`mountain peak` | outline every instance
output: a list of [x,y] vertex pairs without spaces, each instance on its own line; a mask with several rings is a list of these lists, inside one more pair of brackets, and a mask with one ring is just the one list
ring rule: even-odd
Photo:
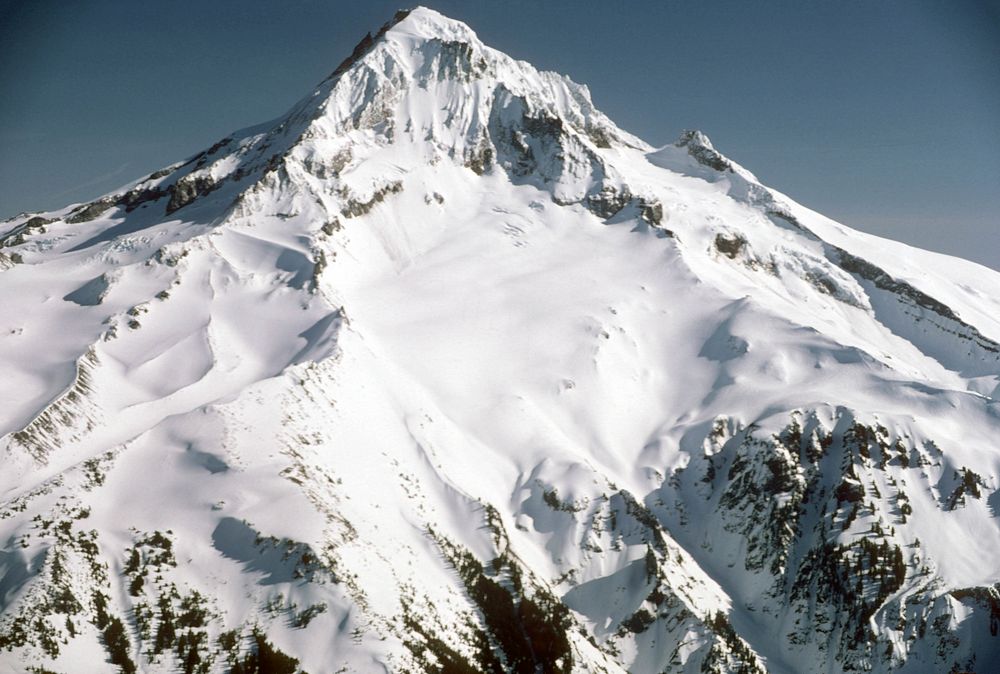
[[363,57],[378,43],[384,41],[417,43],[430,41],[470,43],[479,41],[472,29],[467,25],[426,7],[420,6],[412,9],[397,11],[391,19],[383,25],[374,36],[369,31],[355,47],[351,55],[338,65],[331,77],[343,74],[349,68]]
[[647,673],[998,671],[999,559],[1000,274],[851,231],[769,190],[694,130],[655,152],[596,110],[584,86],[489,49],[466,25],[420,7],[397,15],[285,116],[228,136],[199,154],[93,202],[9,220],[0,231],[0,671],[72,671],[105,658],[125,672],[262,670],[261,661],[298,662],[303,671],[516,671]]
[[421,161],[434,161],[442,155],[454,159],[481,174],[496,166],[518,177],[540,179],[560,202],[583,202],[609,187],[617,189],[621,186],[596,150],[614,147],[646,148],[642,141],[621,130],[593,106],[588,88],[558,74],[542,71],[483,44],[469,26],[422,6],[399,12],[373,36],[369,33],[319,89],[290,113],[285,126],[305,124],[297,151],[315,165],[337,163],[336,155],[308,140],[342,137],[345,133],[365,132],[365,143],[417,145]]
[[410,36],[429,40],[434,39],[465,42],[478,42],[478,38],[473,30],[467,24],[444,15],[432,9],[422,6],[418,6],[409,10],[401,10],[397,12],[389,23],[389,29],[393,34]]

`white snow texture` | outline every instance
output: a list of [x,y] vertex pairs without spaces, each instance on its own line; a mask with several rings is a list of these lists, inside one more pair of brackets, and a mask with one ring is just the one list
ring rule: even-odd
[[0,672],[761,672],[782,673],[1000,671],[1000,275],[981,266],[852,231],[766,187],[695,131],[658,150],[618,128],[592,105],[587,88],[490,49],[465,25],[422,7],[399,14],[285,116],[231,135],[206,151],[87,204],[13,218],[0,226]]

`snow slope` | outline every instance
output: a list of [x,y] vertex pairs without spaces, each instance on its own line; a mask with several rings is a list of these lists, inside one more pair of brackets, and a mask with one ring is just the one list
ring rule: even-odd
[[422,8],[400,13],[283,118],[229,136],[206,151],[88,204],[17,217],[0,225],[0,435],[0,671],[231,672],[268,658],[274,671],[343,672],[848,672],[996,671],[1000,664],[1000,447],[1000,275],[981,266],[854,232],[765,187],[696,131],[659,150],[619,129],[593,106],[585,87],[489,49],[465,25]]

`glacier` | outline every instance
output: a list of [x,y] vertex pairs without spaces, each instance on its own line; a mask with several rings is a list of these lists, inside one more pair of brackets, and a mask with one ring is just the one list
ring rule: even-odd
[[659,149],[620,129],[594,106],[586,87],[490,49],[462,22],[421,7],[398,13],[283,117],[226,137],[208,149],[91,202],[0,223],[0,452],[0,672],[572,672],[771,673],[1000,671],[1000,274],[985,267],[851,230],[765,186],[696,130]]

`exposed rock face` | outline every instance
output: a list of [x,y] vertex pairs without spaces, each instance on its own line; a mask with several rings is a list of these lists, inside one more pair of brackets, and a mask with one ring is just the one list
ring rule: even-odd
[[998,387],[1000,376],[1000,277],[959,261],[863,236],[784,199],[693,131],[658,151],[626,134],[592,106],[587,88],[489,49],[464,25],[418,7],[365,38],[335,73],[273,124],[238,133],[117,193],[50,213],[20,215],[0,225],[0,466],[0,670],[68,672],[87,666],[125,672],[471,672],[877,674],[1000,670]]
[[859,257],[850,254],[845,251],[839,251],[839,265],[847,271],[858,275],[874,283],[880,288],[896,294],[900,294],[912,300],[917,304],[931,310],[943,317],[955,320],[957,319],[952,310],[943,303],[903,282],[893,279],[881,269]]
[[713,147],[709,139],[702,132],[695,130],[689,130],[682,133],[675,146],[687,149],[688,154],[702,164],[717,171],[732,171],[732,164]]
[[34,233],[45,233],[47,225],[51,224],[55,220],[36,216],[30,217],[22,224],[9,230],[6,234],[0,236],[0,247],[20,245],[25,242],[26,237]]
[[171,194],[170,189],[163,189],[158,186],[153,187],[138,187],[125,193],[119,199],[118,204],[124,207],[126,212],[130,212],[136,208],[148,203],[157,201]]
[[716,234],[714,243],[715,249],[730,259],[735,259],[743,249],[746,244],[746,240],[738,235],[727,235],[723,233]]
[[364,56],[368,53],[375,44],[377,39],[382,37],[391,28],[407,17],[411,12],[408,10],[400,10],[393,16],[392,20],[383,25],[375,37],[368,33],[365,36],[354,48],[350,56],[340,63],[328,79],[330,79],[341,76],[346,72]]
[[95,219],[103,214],[115,205],[115,199],[107,197],[85,205],[72,212],[65,220],[67,223],[76,224]]
[[633,196],[628,190],[620,191],[610,186],[605,186],[599,193],[587,195],[587,206],[594,214],[603,219],[607,219],[612,217],[623,209],[628,204],[633,200]]
[[650,201],[642,200],[640,204],[640,216],[644,222],[653,226],[658,226],[662,224],[664,216],[663,206],[661,202],[657,200]]
[[348,195],[345,197],[345,205],[342,212],[345,217],[350,218],[361,216],[366,214],[370,211],[378,204],[384,201],[388,195],[397,194],[403,190],[402,182],[396,181],[375,190],[371,197],[364,201],[360,201]]
[[168,215],[191,203],[198,198],[206,195],[219,187],[219,183],[211,177],[206,175],[188,175],[177,181],[170,191],[171,196],[165,210]]

